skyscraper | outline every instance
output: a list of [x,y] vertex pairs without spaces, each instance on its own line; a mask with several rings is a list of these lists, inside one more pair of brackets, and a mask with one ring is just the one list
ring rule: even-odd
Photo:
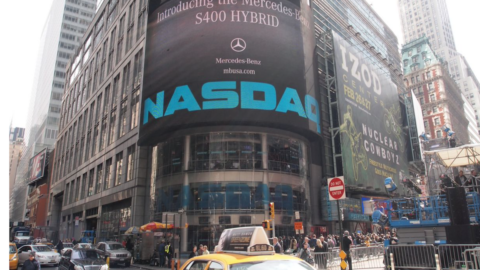
[[448,62],[448,69],[451,75],[473,108],[477,119],[475,125],[480,134],[480,122],[478,122],[480,115],[480,93],[479,95],[480,84],[467,61],[456,49],[455,43],[447,7],[446,0],[424,1],[426,0],[398,0],[403,36],[406,43],[424,36],[428,38],[432,48],[439,57]]
[[60,114],[61,102],[65,85],[65,71],[68,60],[78,47],[79,42],[95,14],[96,0],[54,0],[42,33],[33,86],[29,108],[26,131],[26,148],[19,164],[13,197],[16,201],[14,203],[16,209],[11,209],[13,216],[10,217],[16,221],[21,220],[21,216],[24,206],[26,193],[25,174],[28,169],[29,160],[37,153],[46,148],[52,148],[57,137]]

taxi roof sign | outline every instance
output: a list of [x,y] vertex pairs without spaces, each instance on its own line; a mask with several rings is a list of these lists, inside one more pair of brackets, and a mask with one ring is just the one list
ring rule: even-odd
[[215,252],[229,253],[233,253],[247,255],[271,255],[275,254],[274,248],[270,243],[266,234],[263,228],[259,226],[255,227],[242,227],[229,229],[225,229],[219,239],[219,244],[215,248]]

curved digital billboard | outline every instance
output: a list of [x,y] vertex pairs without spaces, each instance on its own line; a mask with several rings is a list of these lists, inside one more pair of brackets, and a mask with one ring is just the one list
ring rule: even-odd
[[142,103],[142,116],[139,144],[154,144],[158,139],[159,134],[164,134],[187,127],[222,125],[243,125],[280,128],[308,136],[320,136],[320,112],[318,96],[315,90],[315,79],[313,22],[310,8],[306,2],[282,0],[225,0],[157,1],[151,0],[149,6]]

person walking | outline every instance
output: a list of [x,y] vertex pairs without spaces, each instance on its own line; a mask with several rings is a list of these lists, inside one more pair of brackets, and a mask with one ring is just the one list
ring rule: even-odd
[[290,241],[290,247],[289,247],[291,250],[291,252],[295,252],[297,249],[297,241],[293,236],[292,239]]
[[312,249],[313,248],[317,245],[317,239],[315,234],[314,233],[312,237],[309,241],[309,245]]
[[323,248],[321,252],[328,252],[328,248],[329,248],[328,244],[325,240],[324,236],[322,236],[324,235],[320,236],[320,240],[322,244]]
[[303,260],[312,265],[314,264],[314,261],[309,248],[308,242],[304,242],[302,247],[299,247],[297,254],[297,257]]
[[160,267],[164,267],[165,265],[166,252],[165,251],[165,241],[162,239],[158,249],[159,257],[160,260],[159,265]]
[[210,254],[208,250],[208,249],[207,245],[204,245],[203,248],[203,255],[207,255]]
[[278,243],[278,239],[279,238],[275,237],[273,239],[273,244],[275,252],[275,253],[280,254],[282,253],[282,248],[279,242]]
[[203,254],[203,246],[204,245],[200,244],[198,250],[197,254],[198,252],[198,256],[204,255]]
[[171,259],[173,251],[171,245],[169,244],[171,243],[167,241],[167,242],[164,249],[166,255],[167,263],[167,267],[170,268],[171,268]]
[[195,245],[194,244],[193,249],[189,256],[189,259],[194,257],[198,256],[197,250],[197,246]]
[[35,254],[34,253],[30,253],[29,255],[29,259],[25,261],[22,267],[22,270],[41,270],[41,267],[39,263],[35,258]]
[[349,270],[353,270],[352,265],[352,259],[350,253],[350,248],[352,244],[352,242],[349,237],[349,232],[345,230],[341,245],[341,249],[347,254],[346,260],[347,260],[349,266]]
[[327,258],[328,254],[327,255],[328,247],[328,246],[319,239],[317,239],[314,251],[314,253],[318,253],[319,254],[315,254],[315,261],[319,268],[322,269],[326,269],[327,262]]
[[63,247],[63,243],[60,239],[56,246],[57,251],[58,251],[60,254],[61,250],[63,250],[64,246]]

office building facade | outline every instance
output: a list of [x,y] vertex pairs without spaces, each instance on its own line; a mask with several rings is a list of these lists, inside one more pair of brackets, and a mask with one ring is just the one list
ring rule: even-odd
[[[419,100],[422,107],[425,128],[425,132],[430,135],[432,140],[439,139],[450,138],[444,130],[445,125],[455,132],[454,138],[458,144],[466,144],[470,142],[469,123],[465,115],[462,94],[454,80],[449,76],[447,67],[436,54],[430,46],[428,38],[422,37],[403,46],[402,51],[402,59],[404,66],[404,79],[405,85],[408,91],[413,91]],[[449,142],[445,139],[445,143],[448,148]]]
[[53,149],[58,135],[61,102],[65,85],[65,73],[68,60],[78,47],[80,40],[93,17],[96,6],[96,0],[54,0],[42,32],[33,85],[25,134],[26,147],[19,165],[19,171],[15,184],[16,190],[12,197],[11,205],[16,205],[11,210],[11,218],[18,221],[22,220],[28,188],[25,184],[25,176],[28,170],[29,160],[36,154],[46,148]]
[[446,0],[427,1],[419,0],[398,0],[402,30],[405,43],[426,36],[429,40],[432,48],[438,56],[448,63],[447,69],[467,99],[474,109],[475,115],[475,119],[474,123],[480,135],[480,124],[479,120],[480,114],[480,84],[464,56],[456,50],[455,42],[450,21]]

